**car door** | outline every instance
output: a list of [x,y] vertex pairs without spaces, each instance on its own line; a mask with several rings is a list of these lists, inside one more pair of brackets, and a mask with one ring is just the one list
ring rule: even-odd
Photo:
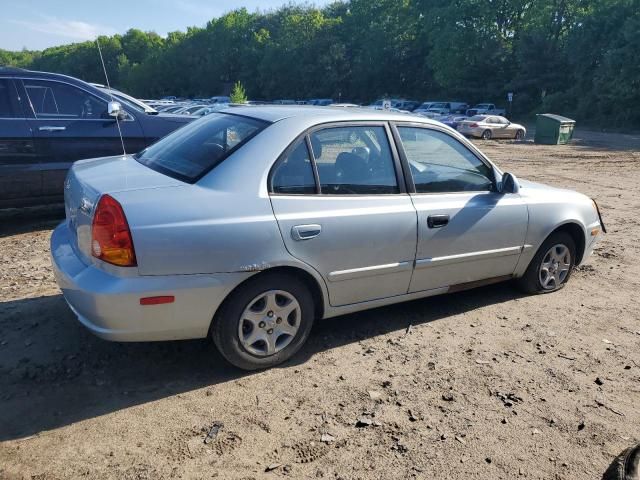
[[414,274],[410,286],[410,292],[414,292],[462,284],[512,275],[524,246],[528,217],[526,204],[518,194],[502,194],[497,191],[493,167],[457,138],[440,129],[408,124],[394,126],[405,168],[409,173],[411,195],[418,215],[418,241]]
[[496,136],[500,138],[513,138],[514,133],[510,127],[509,121],[505,117],[494,116],[495,128],[494,132],[498,132]]
[[416,213],[401,176],[398,156],[391,144],[389,126],[383,123],[328,124],[311,131],[292,145],[273,168],[269,179],[272,205],[286,247],[290,254],[311,266],[323,276],[327,286],[331,305],[338,306],[406,294],[410,284],[417,238]]
[[0,208],[18,206],[32,201],[42,195],[42,177],[39,163],[35,150],[33,137],[22,107],[21,98],[16,90],[14,81],[11,77],[0,78]]
[[124,118],[118,122],[107,114],[107,102],[90,91],[60,80],[23,78],[22,83],[34,117],[29,120],[34,136],[37,153],[42,160],[43,190],[44,195],[62,195],[64,178],[72,163],[76,160],[121,154],[123,150],[120,131],[123,137],[125,150],[130,153],[138,152],[146,146],[143,132],[138,122],[132,114],[126,113]]

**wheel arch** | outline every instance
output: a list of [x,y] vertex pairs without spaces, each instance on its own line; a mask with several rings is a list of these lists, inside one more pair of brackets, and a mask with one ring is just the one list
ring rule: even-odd
[[559,232],[565,232],[571,236],[574,241],[576,248],[576,258],[575,265],[579,265],[582,261],[586,246],[586,234],[583,226],[574,221],[569,221],[558,226],[545,237],[545,241],[552,235]]
[[281,265],[262,270],[247,278],[231,289],[219,305],[212,317],[207,335],[211,336],[211,330],[223,306],[235,292],[242,288],[249,282],[270,274],[279,273],[293,277],[300,280],[308,289],[312,296],[314,305],[314,315],[316,319],[320,319],[324,317],[325,312],[328,302],[328,298],[321,284],[321,280],[300,266]]

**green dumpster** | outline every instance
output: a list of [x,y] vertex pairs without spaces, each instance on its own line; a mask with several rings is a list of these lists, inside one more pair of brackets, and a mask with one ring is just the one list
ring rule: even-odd
[[552,145],[561,144],[566,144],[571,140],[575,126],[575,120],[570,119],[559,115],[551,114],[538,114],[536,121],[535,143]]

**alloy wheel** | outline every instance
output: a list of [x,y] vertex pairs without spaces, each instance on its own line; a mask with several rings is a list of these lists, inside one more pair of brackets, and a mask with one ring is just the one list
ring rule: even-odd
[[563,244],[556,244],[549,249],[543,258],[541,264],[539,271],[539,280],[543,289],[550,291],[560,288],[570,271],[571,265],[571,254],[569,248]]
[[302,315],[300,304],[291,293],[281,290],[271,290],[260,294],[248,303],[241,316],[238,327],[238,333],[241,344],[248,352],[254,355],[264,357],[273,355],[281,351],[288,346],[295,337],[299,329]]

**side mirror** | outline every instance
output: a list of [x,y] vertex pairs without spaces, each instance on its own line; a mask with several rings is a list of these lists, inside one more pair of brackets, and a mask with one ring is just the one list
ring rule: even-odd
[[107,107],[107,112],[110,117],[118,118],[119,119],[123,117],[124,113],[124,112],[120,103],[116,101],[109,101]]
[[519,192],[519,186],[516,176],[510,173],[505,172],[502,177],[500,192],[504,194],[508,193],[515,194]]

